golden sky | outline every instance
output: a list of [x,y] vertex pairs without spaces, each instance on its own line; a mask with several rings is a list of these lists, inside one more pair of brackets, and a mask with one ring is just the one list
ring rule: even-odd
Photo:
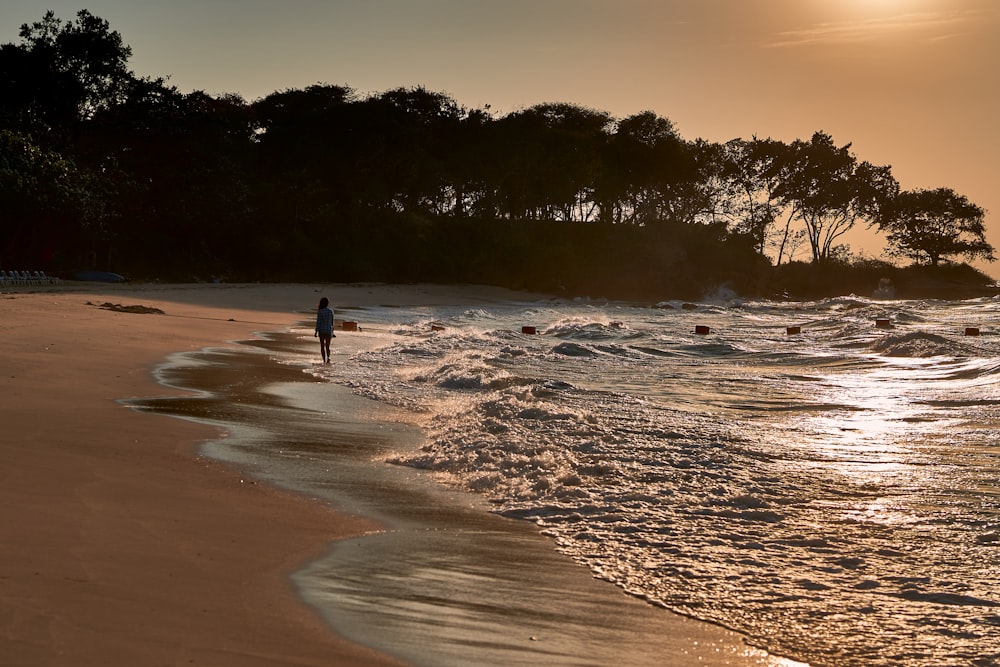
[[[755,136],[792,141],[822,130],[872,164],[889,164],[904,189],[950,187],[987,210],[988,240],[1000,251],[1000,124],[1000,0],[282,0],[77,0],[4,0],[0,6],[0,42],[17,41],[17,26],[40,19],[47,7],[68,20],[81,6],[108,20],[133,48],[132,66],[139,75],[166,76],[182,91],[233,92],[252,100],[275,91],[318,83],[345,84],[362,93],[418,85],[449,94],[466,107],[490,106],[500,114],[542,102],[569,102],[604,110],[620,118],[647,109],[671,119],[685,138],[716,141]],[[861,232],[848,239],[854,249],[878,257],[882,241]],[[979,266],[1000,277],[1000,264]]]

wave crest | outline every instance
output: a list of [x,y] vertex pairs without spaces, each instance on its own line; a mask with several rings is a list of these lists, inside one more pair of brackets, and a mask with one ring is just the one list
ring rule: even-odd
[[895,357],[928,358],[938,356],[964,356],[968,351],[960,344],[939,335],[922,332],[910,332],[905,334],[891,335],[871,343],[870,350],[886,356]]

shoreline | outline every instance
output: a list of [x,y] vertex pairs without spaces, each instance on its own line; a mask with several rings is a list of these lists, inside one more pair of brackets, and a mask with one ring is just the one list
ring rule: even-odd
[[[120,399],[185,394],[157,383],[152,373],[170,354],[252,337],[256,330],[285,328],[298,318],[289,307],[309,308],[313,299],[310,288],[274,288],[132,287],[88,284],[0,293],[0,416],[4,424],[0,441],[4,458],[0,524],[0,622],[4,628],[0,646],[4,664],[98,665],[108,664],[315,665],[402,665],[397,660],[336,636],[321,617],[299,599],[288,577],[323,553],[330,541],[371,532],[376,525],[265,484],[248,483],[241,471],[198,455],[200,444],[219,435],[218,429],[177,419],[161,419],[121,405]],[[167,316],[110,311],[89,304],[121,300],[163,310]]]
[[[319,292],[310,286],[92,286],[88,288],[0,295],[0,313],[11,306],[27,336],[8,336],[5,316],[0,341],[7,360],[11,341],[39,345],[55,313],[83,318],[82,330],[58,331],[45,353],[86,336],[85,356],[64,357],[60,371],[76,378],[72,388],[60,377],[56,393],[43,391],[55,379],[50,375],[19,384],[21,397],[0,407],[2,417],[32,395],[34,415],[51,414],[53,434],[41,440],[47,453],[62,459],[70,447],[57,418],[67,419],[80,443],[98,443],[73,459],[81,470],[61,472],[86,493],[46,488],[66,520],[61,530],[24,531],[9,510],[1,527],[5,541],[21,547],[0,557],[4,578],[0,578],[0,617],[14,620],[1,647],[19,663],[103,664],[110,655],[123,664],[155,660],[223,665],[403,665],[396,659],[374,649],[386,618],[365,613],[347,622],[341,610],[330,613],[305,589],[318,569],[333,567],[343,581],[366,581],[390,543],[396,568],[439,569],[441,542],[469,552],[471,560],[457,570],[435,569],[448,580],[470,566],[486,584],[468,603],[481,610],[483,594],[500,593],[496,614],[462,642],[492,633],[519,652],[537,650],[547,664],[642,664],[651,651],[659,664],[666,650],[677,658],[668,664],[793,665],[745,645],[741,635],[660,609],[631,597],[561,555],[531,526],[478,511],[456,526],[456,512],[433,506],[435,544],[413,551],[429,531],[425,518],[409,531],[398,522],[384,529],[382,514],[336,508],[307,489],[274,486],[274,480],[250,481],[251,467],[199,455],[206,444],[219,439],[220,428],[174,418],[166,424],[145,414],[144,404],[188,398],[192,392],[152,378],[174,354],[217,352],[224,357],[250,339],[254,332],[283,331],[309,317]],[[355,285],[327,287],[325,291],[374,304],[440,302],[477,304],[515,294],[501,289]],[[420,575],[409,576],[403,589],[385,585],[387,571],[381,571],[381,588],[343,589],[339,593],[368,599],[372,606],[406,604]],[[100,309],[83,301],[127,300],[133,305],[161,308],[168,317]],[[423,620],[415,650],[391,650],[419,664],[428,633],[442,628]],[[26,564],[43,551],[57,552],[35,576],[46,576],[46,586],[39,592]],[[11,507],[37,489],[26,486],[0,489],[1,502]],[[490,536],[501,548],[489,552],[470,542],[470,534]],[[545,609],[545,635],[527,637],[539,608]],[[6,451],[17,447],[9,433],[30,430],[23,421],[0,439]],[[53,632],[33,636],[27,628],[42,625],[47,615]],[[195,371],[225,383],[224,373],[207,368]],[[415,628],[389,624],[384,627],[404,637]],[[574,657],[581,642],[589,648],[585,663]],[[27,452],[10,466],[22,476]],[[531,600],[537,607],[507,606],[511,600]],[[91,420],[81,420],[80,410],[95,411]],[[356,642],[339,638],[331,625],[338,628]],[[86,406],[70,403],[82,391]],[[525,564],[542,566],[526,577]],[[81,498],[88,501],[71,509],[69,501]],[[573,598],[570,617],[561,609]],[[39,487],[40,464],[31,481]],[[463,654],[453,664],[465,664],[470,656]],[[114,378],[101,382],[97,369]],[[89,527],[72,533],[72,523]],[[506,552],[515,543],[518,557]]]

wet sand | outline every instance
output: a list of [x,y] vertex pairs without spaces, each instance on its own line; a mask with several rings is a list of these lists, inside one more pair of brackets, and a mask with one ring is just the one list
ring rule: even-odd
[[[320,294],[315,286],[63,286],[59,289],[0,295],[0,369],[3,475],[0,491],[0,664],[390,665],[389,651],[416,665],[482,664],[793,665],[746,647],[739,635],[666,612],[627,596],[559,555],[532,525],[490,515],[478,500],[432,487],[415,472],[372,461],[373,455],[414,435],[386,427],[382,409],[333,384],[310,384],[299,371],[276,367],[259,349],[296,342],[225,344],[259,331],[281,331],[309,317]],[[322,288],[338,304],[476,303],[506,296],[501,290],[354,285]],[[336,474],[319,475],[311,463],[299,472],[241,448],[240,428],[258,429],[251,439],[283,439],[307,450],[317,440],[341,448]],[[176,351],[206,365],[192,373],[163,371],[162,377],[216,395],[213,403],[154,383],[153,370]],[[130,410],[119,398],[230,427],[230,436],[201,449],[199,442],[220,437],[219,428]],[[290,408],[314,416],[268,434],[265,427]],[[114,312],[86,302],[159,307],[165,314]],[[339,354],[368,343],[361,334],[349,339],[337,335]],[[323,399],[322,412],[309,403]]]

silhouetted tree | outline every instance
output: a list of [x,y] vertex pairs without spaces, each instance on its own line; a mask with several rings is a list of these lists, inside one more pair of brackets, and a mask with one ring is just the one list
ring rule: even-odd
[[390,157],[381,164],[381,172],[394,182],[389,187],[395,208],[408,212],[441,215],[452,212],[455,205],[454,175],[450,167],[451,150],[465,111],[448,95],[429,91],[422,87],[391,89],[371,101],[374,107],[383,107],[377,116],[385,122],[381,128],[373,128],[384,143],[383,157]]
[[72,252],[77,245],[91,207],[86,177],[73,161],[54,151],[39,147],[28,136],[0,128],[0,263],[9,268],[43,267],[50,270],[61,253]]
[[901,192],[884,207],[878,221],[879,229],[885,233],[889,244],[887,254],[899,257],[907,257],[918,263],[924,261],[936,266],[944,258],[953,256],[994,261],[994,249],[985,239],[984,210],[947,187],[933,190],[914,190]]
[[668,139],[658,144],[654,156],[650,196],[641,210],[640,223],[644,225],[657,224],[666,221],[693,224],[703,220],[705,214],[710,214],[712,206],[709,184],[701,178],[709,174],[714,164],[708,155],[707,144],[699,142],[672,141]]
[[570,104],[541,104],[509,115],[498,121],[494,138],[497,146],[502,148],[498,162],[496,187],[502,194],[501,214],[513,218],[590,222],[597,219],[595,193],[600,165],[600,157],[613,119],[608,113]]
[[[732,200],[732,227],[734,232],[752,238],[757,252],[764,254],[769,241],[775,234],[774,226],[782,210],[776,194],[788,154],[788,145],[776,140],[753,137],[751,140],[735,139],[725,144],[725,166],[723,176],[730,184]],[[779,247],[777,262],[780,263],[788,230],[787,224],[783,235],[778,231]]]
[[856,158],[850,151],[850,144],[840,147],[836,147],[831,136],[817,131],[809,142],[798,140],[790,146],[790,159],[786,162],[776,194],[783,205],[791,208],[791,215],[802,222],[806,231],[814,261],[819,262],[831,259],[835,241],[852,229],[860,219],[875,220],[880,205],[898,191],[898,186],[888,167],[876,167],[866,162],[858,163]]
[[601,220],[606,222],[645,225],[664,219],[667,213],[664,200],[664,185],[679,180],[688,162],[687,146],[677,133],[672,122],[650,111],[644,111],[619,121],[605,148],[602,167],[598,184],[597,197],[601,207]]
[[682,214],[675,213],[674,217],[686,222],[705,224],[721,224],[725,228],[733,219],[736,213],[736,200],[733,181],[728,177],[728,157],[725,146],[700,139],[688,144],[693,161],[694,170],[683,182],[684,188],[678,190],[684,194]]
[[[363,167],[357,145],[364,141],[364,133],[349,111],[357,98],[353,90],[345,86],[315,85],[306,88],[277,92],[253,103],[251,110],[257,133],[254,166],[257,182],[254,198],[264,227],[284,225],[307,237],[329,222],[335,211],[349,209],[362,194],[358,180]],[[262,241],[264,246],[281,247],[277,234],[271,232],[272,241]]]
[[787,260],[797,239],[808,238],[815,263],[838,258],[837,240],[860,220],[877,221],[896,253],[935,263],[946,256],[993,258],[982,232],[982,212],[951,191],[901,197],[889,168],[862,162],[822,132],[789,145],[774,140],[684,141],[670,121],[649,110],[618,120],[605,112],[567,103],[546,103],[495,118],[488,108],[468,110],[446,94],[415,86],[361,96],[349,87],[324,84],[277,92],[249,104],[236,95],[183,94],[162,79],[138,78],[128,68],[131,50],[107,22],[84,9],[66,23],[48,11],[39,22],[22,26],[19,43],[0,46],[0,262],[127,267],[132,274],[180,278],[223,274],[254,279],[416,280],[485,281],[511,285],[625,295],[629,290],[654,295],[671,289],[693,296],[703,281],[754,284],[770,242],[777,244],[777,263]]
[[20,30],[21,46],[4,45],[0,59],[0,94],[7,117],[16,116],[24,127],[33,131],[42,129],[48,132],[67,130],[122,101],[134,78],[127,64],[132,52],[117,31],[112,31],[107,21],[93,15],[87,10],[80,10],[75,21],[64,22],[49,11],[40,22],[22,25]]
[[494,171],[496,147],[490,145],[491,130],[495,122],[487,108],[468,111],[460,123],[448,137],[448,164],[454,196],[453,215],[458,218],[497,218],[495,191],[488,189],[487,184]]

